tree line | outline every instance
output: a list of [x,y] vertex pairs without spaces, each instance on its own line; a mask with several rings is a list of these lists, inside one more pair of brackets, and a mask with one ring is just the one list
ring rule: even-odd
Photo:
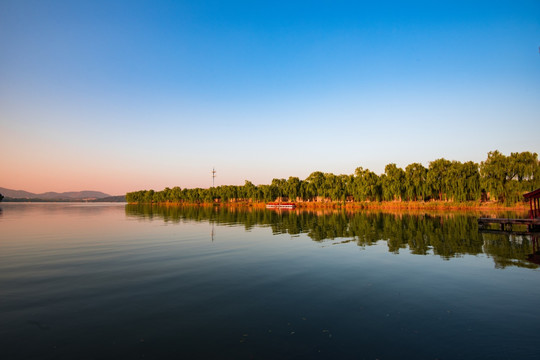
[[511,204],[522,200],[522,194],[540,187],[540,165],[537,153],[525,152],[515,152],[507,156],[496,150],[488,153],[487,159],[479,164],[471,161],[466,162],[452,161],[441,158],[430,162],[427,168],[419,163],[408,164],[404,170],[393,163],[386,165],[384,174],[378,175],[368,169],[358,168],[350,175],[337,175],[315,171],[303,180],[292,176],[287,179],[274,178],[270,184],[255,185],[246,179],[244,186],[228,185],[206,188],[166,188],[162,191],[144,190],[126,193],[126,201],[130,203],[150,203],[154,202],[189,203],[234,202],[244,201],[255,202],[266,202],[279,200],[285,200],[301,202],[330,201],[334,202],[429,201],[433,200],[459,202],[490,200]]

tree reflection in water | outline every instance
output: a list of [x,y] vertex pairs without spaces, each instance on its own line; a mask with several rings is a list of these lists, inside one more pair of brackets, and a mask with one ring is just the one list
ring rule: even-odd
[[390,252],[397,253],[402,249],[409,249],[413,254],[422,255],[433,253],[447,260],[459,256],[485,254],[493,259],[497,268],[512,266],[531,268],[538,268],[539,264],[527,260],[533,259],[535,251],[531,235],[500,233],[479,233],[477,222],[478,214],[462,212],[431,213],[409,212],[391,212],[311,211],[302,210],[282,211],[248,208],[231,208],[223,206],[173,206],[140,204],[136,205],[128,204],[125,209],[127,216],[145,219],[161,219],[166,222],[176,223],[189,222],[208,222],[214,225],[242,225],[247,230],[257,227],[269,227],[274,234],[288,234],[292,235],[305,234],[314,241],[321,242],[327,240],[343,240],[338,242],[355,242],[360,246],[370,246],[381,240],[386,241]]

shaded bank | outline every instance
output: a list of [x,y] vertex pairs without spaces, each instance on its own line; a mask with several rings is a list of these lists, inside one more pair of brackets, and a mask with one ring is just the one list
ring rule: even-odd
[[[434,254],[446,259],[468,255],[485,254],[493,259],[496,267],[515,266],[533,268],[539,267],[527,261],[528,256],[533,252],[533,240],[528,236],[501,234],[479,233],[477,222],[478,213],[454,212],[450,213],[432,212],[392,212],[370,211],[364,212],[340,210],[328,211],[276,211],[252,208],[242,208],[190,206],[134,205],[127,204],[125,210],[127,216],[142,219],[160,219],[168,223],[178,223],[192,221],[207,222],[218,225],[242,225],[247,230],[257,227],[269,227],[274,234],[289,234],[293,236],[305,234],[314,241],[320,242],[329,241],[333,244],[345,242],[353,242],[362,247],[372,245],[382,240],[387,242],[389,252],[397,253],[407,249],[414,254],[423,255]],[[523,214],[505,213],[504,216],[519,216]]]

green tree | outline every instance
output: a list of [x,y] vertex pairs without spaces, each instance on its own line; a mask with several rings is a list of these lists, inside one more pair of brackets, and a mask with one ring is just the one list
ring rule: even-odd
[[393,163],[386,165],[385,170],[385,177],[383,185],[383,191],[386,195],[388,200],[400,200],[400,202],[403,197],[405,188],[405,173],[403,169],[399,168]]
[[180,201],[181,203],[182,193],[181,188],[177,186],[175,186],[171,191],[170,196],[171,194],[171,201],[179,203]]
[[517,153],[511,153],[510,159],[509,159],[513,177],[520,183],[527,180],[531,180],[534,176],[535,170],[538,165],[538,157],[537,153],[525,152]]
[[406,198],[410,201],[424,200],[427,194],[427,170],[422,164],[418,163],[412,163],[407,166],[405,170],[405,178]]
[[362,167],[358,167],[355,171],[354,183],[353,190],[353,196],[356,201],[366,201],[368,197],[367,192],[366,174],[370,171],[368,169],[364,170]]
[[276,198],[275,193],[276,195],[275,189],[270,185],[261,185],[260,188],[262,189],[263,195],[263,201],[267,202],[270,201],[274,201]]
[[301,197],[303,201],[308,201],[312,200],[314,195],[313,196],[310,192],[310,185],[309,181],[305,180],[300,182],[300,197]]
[[443,158],[441,158],[430,162],[427,177],[427,184],[429,193],[431,197],[443,201],[443,195],[447,198],[449,176],[448,178],[448,171],[452,163],[450,161]]
[[306,179],[307,184],[308,183],[307,187],[307,191],[308,195],[311,199],[318,196],[324,196],[324,192],[323,187],[325,180],[325,174],[319,171],[311,173]]
[[481,195],[480,175],[479,170],[479,166],[476,162],[469,161],[462,164],[462,168],[463,180],[462,185],[464,189],[466,201],[476,200],[480,199]]
[[341,185],[341,191],[339,195],[339,200],[345,202],[348,198],[352,196],[353,192],[354,184],[354,176],[352,175],[348,175],[342,174],[337,177],[339,177],[339,181]]
[[355,171],[355,174],[353,182],[353,186],[352,195],[356,201],[367,201],[365,200],[374,201],[381,200],[382,196],[381,180],[376,174],[366,168],[365,171],[362,167],[358,167]]
[[505,201],[509,188],[507,185],[508,180],[512,178],[513,175],[509,159],[497,150],[488,153],[486,161],[482,162],[480,166],[480,171],[482,186],[489,194],[492,199],[496,199],[500,201]]
[[295,201],[296,199],[300,194],[300,185],[301,187],[300,181],[298,177],[292,177],[291,175],[284,185],[284,192],[285,196],[287,196],[290,201]]
[[154,190],[150,189],[152,190],[145,191],[143,199],[144,199],[144,202],[150,203],[154,201]]
[[255,185],[251,182],[247,180],[245,180],[244,189],[244,196],[247,200],[248,199],[256,200],[257,196],[257,189]]
[[323,194],[324,198],[328,198],[332,201],[338,201],[340,198],[340,193],[343,191],[341,182],[339,177],[331,173],[325,173],[324,176],[323,190]]
[[272,199],[274,200],[278,198],[278,197],[281,198],[286,195],[285,187],[286,183],[286,179],[283,179],[273,178],[270,187]]
[[539,177],[540,173],[540,165],[537,153],[525,152],[519,153],[511,153],[509,161],[512,169],[513,180],[517,180],[519,191],[524,192],[532,191],[540,187],[540,181]]

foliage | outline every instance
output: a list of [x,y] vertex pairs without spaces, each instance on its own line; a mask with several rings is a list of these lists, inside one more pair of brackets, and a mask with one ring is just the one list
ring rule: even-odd
[[463,163],[442,158],[430,162],[428,169],[419,163],[409,164],[404,170],[393,163],[386,165],[384,174],[378,175],[368,169],[358,167],[353,175],[338,175],[316,171],[312,173],[304,180],[294,177],[286,179],[274,178],[270,184],[255,185],[246,179],[244,186],[226,185],[204,189],[203,188],[183,189],[179,187],[167,188],[161,191],[143,190],[125,194],[128,203],[194,203],[265,202],[283,200],[312,202],[381,201],[450,201],[463,203],[483,199],[511,204],[522,200],[522,194],[540,187],[540,164],[536,153],[526,152],[516,153],[506,156],[496,150],[488,153],[487,159],[480,164],[470,161]]
[[427,175],[428,171],[422,164],[416,163],[412,163],[406,167],[405,172],[405,190],[406,196],[408,201],[413,201],[424,200],[428,194],[427,187]]
[[488,158],[480,166],[481,187],[490,194],[491,198],[508,203],[513,203],[520,200],[522,193],[534,190],[540,186],[540,173],[538,157],[536,153],[525,152],[519,153],[512,153],[508,157],[496,150],[488,153]]

